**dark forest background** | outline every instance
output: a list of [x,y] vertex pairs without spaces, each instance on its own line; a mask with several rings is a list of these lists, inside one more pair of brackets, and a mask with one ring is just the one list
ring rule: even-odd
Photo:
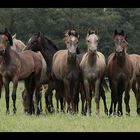
[[92,28],[98,30],[99,35],[100,37],[100,41],[98,49],[100,51],[107,57],[114,49],[113,42],[113,34],[115,29],[121,30],[122,28],[128,36],[128,44],[129,42],[128,51],[130,53],[135,53],[140,54],[140,8],[0,8],[0,31],[3,31],[6,26],[12,34],[17,33],[17,38],[21,40],[26,44],[28,40],[32,34],[41,31],[50,39],[61,49],[66,48],[63,41],[64,33],[67,29],[75,28],[78,32],[80,36],[79,47],[81,51],[85,51],[86,47],[85,40],[86,34],[88,29]]

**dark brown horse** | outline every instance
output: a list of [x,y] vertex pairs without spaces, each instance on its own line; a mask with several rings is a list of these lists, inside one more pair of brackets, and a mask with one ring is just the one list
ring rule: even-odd
[[28,112],[31,113],[32,113],[32,108],[31,110],[32,103],[32,99],[34,90],[38,88],[39,84],[40,74],[41,74],[42,62],[41,58],[33,52],[28,50],[20,53],[18,53],[15,51],[11,49],[11,47],[13,44],[12,37],[10,33],[9,33],[7,29],[5,29],[5,31],[0,33],[0,74],[2,75],[4,87],[5,87],[5,91],[6,107],[7,108],[6,112],[9,113],[9,84],[11,80],[13,83],[13,90],[12,94],[13,106],[13,112],[16,113],[16,92],[19,80],[24,80],[25,82],[25,86],[29,94],[28,93],[29,105]]
[[[122,99],[123,93],[125,90],[125,95],[124,99],[126,106],[126,111],[127,115],[130,115],[130,110],[129,101],[130,97],[129,92],[131,87],[133,74],[133,68],[132,63],[130,57],[127,52],[127,47],[128,43],[127,42],[126,37],[123,30],[120,31],[122,32],[117,32],[117,30],[115,30],[114,34],[115,52],[110,55],[108,59],[108,68],[107,66],[108,72],[108,76],[110,85],[111,93],[111,99],[110,114],[112,114],[112,111],[115,115],[116,113],[116,106],[118,101],[118,108],[117,113],[119,116],[123,115],[122,106]],[[114,111],[113,108],[113,104],[114,106]]]
[[53,109],[52,95],[52,91],[57,88],[54,86],[56,85],[53,80],[52,77],[51,73],[52,69],[52,60],[54,53],[58,51],[58,48],[56,46],[51,40],[46,37],[40,32],[38,33],[37,33],[33,35],[32,36],[29,40],[27,44],[27,47],[23,50],[31,50],[37,52],[35,51],[40,51],[44,58],[46,62],[47,68],[46,75],[48,76],[46,77],[47,79],[46,83],[48,84],[48,88],[45,94],[46,111],[49,112],[53,112],[54,108]]

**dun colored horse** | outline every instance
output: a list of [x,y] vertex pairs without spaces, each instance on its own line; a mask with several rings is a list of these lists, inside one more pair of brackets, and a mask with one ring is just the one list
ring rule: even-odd
[[[118,32],[117,30],[115,30],[114,35],[115,49],[115,53],[113,53],[109,56],[108,61],[108,76],[110,85],[111,93],[111,99],[110,114],[112,114],[112,111],[115,115],[116,113],[116,106],[118,101],[118,108],[117,113],[119,116],[123,115],[122,106],[122,99],[123,93],[125,90],[125,95],[124,99],[126,106],[126,114],[129,115],[130,115],[130,110],[129,101],[130,97],[129,93],[131,86],[133,74],[133,66],[130,57],[127,52],[127,47],[128,43],[127,42],[126,37],[123,30],[120,31],[122,32]],[[113,104],[114,106],[114,111],[113,108]]]
[[67,49],[63,50],[60,50],[55,53],[53,57],[53,63],[52,67],[53,77],[55,77],[55,78],[63,83],[65,92],[64,98],[66,99],[68,107],[68,111],[71,113],[75,113],[78,111],[77,108],[78,99],[79,91],[79,77],[80,71],[79,66],[77,60],[77,46],[79,37],[78,33],[74,30],[69,30],[65,33],[65,37],[64,39]]
[[40,76],[42,68],[42,61],[40,57],[33,52],[29,50],[19,53],[18,53],[10,48],[13,44],[12,37],[10,33],[9,33],[7,29],[5,29],[5,31],[0,33],[0,73],[2,76],[3,82],[5,89],[6,108],[7,109],[6,112],[9,113],[9,84],[11,80],[13,83],[13,90],[12,94],[13,106],[13,112],[16,113],[16,92],[19,80],[24,80],[25,82],[25,86],[29,94],[28,93],[29,105],[28,112],[31,113],[32,113],[32,99],[34,90],[38,88],[39,84],[38,81],[40,80]]
[[22,50],[26,47],[24,43],[20,40],[16,38],[16,34],[15,33],[12,37],[13,41],[13,46],[11,47],[12,49],[17,51],[18,52],[24,51]]
[[105,113],[109,112],[108,111],[106,104],[106,100],[105,93],[103,87],[103,83],[105,72],[106,67],[105,58],[103,54],[98,51],[97,52],[98,41],[99,43],[99,38],[96,31],[90,30],[89,30],[87,34],[86,40],[87,46],[87,52],[84,54],[80,64],[80,66],[82,73],[84,87],[86,100],[86,106],[88,110],[89,115],[91,115],[91,109],[92,91],[96,92],[95,93],[96,110],[96,114],[99,115],[99,104],[100,96],[102,96],[104,103],[105,109]]

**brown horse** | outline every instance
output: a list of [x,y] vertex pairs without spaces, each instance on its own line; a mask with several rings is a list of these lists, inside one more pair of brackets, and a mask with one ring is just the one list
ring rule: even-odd
[[[124,99],[126,106],[126,114],[129,115],[130,115],[130,111],[129,102],[130,97],[129,92],[131,87],[133,75],[133,66],[130,57],[127,52],[127,47],[128,43],[127,42],[126,37],[123,30],[120,30],[122,31],[118,33],[117,30],[115,30],[114,35],[115,49],[115,53],[113,53],[109,56],[108,61],[108,68],[107,66],[108,72],[108,76],[110,85],[111,93],[111,99],[110,114],[112,114],[112,111],[115,115],[116,113],[116,106],[118,101],[118,108],[117,113],[119,116],[123,115],[122,108],[122,99],[123,93],[125,90],[125,95]],[[114,105],[114,111],[113,108],[113,103]]]
[[132,62],[134,71],[133,72],[133,78],[132,89],[135,94],[137,107],[137,112],[140,116],[140,55],[136,54],[131,54],[129,55]]
[[79,92],[79,77],[80,71],[79,66],[77,60],[77,47],[79,36],[79,34],[74,30],[69,30],[65,33],[65,37],[64,39],[67,49],[63,50],[60,50],[55,53],[53,57],[52,69],[53,77],[54,77],[58,80],[63,83],[65,92],[64,99],[65,97],[67,102],[68,108],[67,112],[68,110],[70,113],[74,113],[78,111],[77,108],[77,103]]
[[[11,47],[12,49],[18,52],[20,52],[26,47],[24,43],[20,40],[16,38],[16,34],[15,33],[12,37],[13,41],[13,45]],[[3,86],[2,75],[0,75],[0,99],[1,97],[2,88]]]
[[37,91],[39,84],[40,77],[42,66],[42,61],[40,57],[33,52],[29,50],[19,53],[18,53],[10,48],[13,44],[12,37],[10,33],[9,33],[7,29],[5,29],[5,31],[0,33],[0,74],[2,75],[4,87],[5,87],[5,91],[6,107],[7,108],[6,112],[9,113],[9,84],[11,80],[13,83],[13,90],[12,94],[13,106],[13,112],[16,113],[16,92],[19,80],[24,80],[25,82],[25,86],[29,94],[28,93],[29,103],[29,113],[32,113],[32,101],[33,93],[36,88]]
[[104,101],[105,111],[106,114],[108,111],[106,104],[105,94],[102,84],[103,86],[103,81],[105,73],[106,67],[105,58],[103,54],[97,51],[97,49],[99,38],[96,31],[92,30],[89,30],[87,34],[86,40],[87,46],[87,51],[84,55],[80,63],[80,66],[82,73],[83,80],[85,93],[86,101],[86,106],[88,110],[89,115],[91,115],[91,109],[92,91],[96,92],[95,93],[96,110],[96,114],[99,115],[99,103],[100,97],[101,95]]

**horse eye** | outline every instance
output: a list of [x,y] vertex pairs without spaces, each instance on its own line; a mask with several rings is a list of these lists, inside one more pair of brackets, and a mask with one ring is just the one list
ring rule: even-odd
[[69,41],[66,42],[69,44]]

